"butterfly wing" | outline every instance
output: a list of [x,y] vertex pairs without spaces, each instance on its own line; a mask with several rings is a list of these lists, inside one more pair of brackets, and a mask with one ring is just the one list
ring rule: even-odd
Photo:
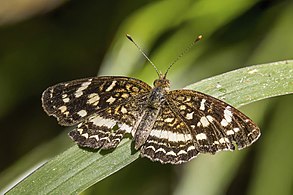
[[142,155],[154,160],[166,163],[179,164],[188,161],[197,156],[198,153],[215,153],[222,150],[235,150],[236,146],[240,149],[247,147],[257,140],[260,135],[260,131],[254,122],[238,110],[234,108],[230,105],[222,101],[208,95],[198,92],[190,90],[175,90],[169,92],[166,96],[166,102],[162,109],[162,113],[158,118],[150,135],[145,145],[141,148]]
[[207,152],[214,153],[220,150],[234,150],[236,145],[239,150],[250,145],[258,139],[260,135],[260,130],[254,122],[240,111],[228,104],[211,96],[198,92],[190,90],[174,90],[169,93],[168,98],[173,103],[180,113],[188,127],[191,129],[193,136],[198,143],[199,141],[199,148],[200,152]]
[[107,107],[107,108],[99,112],[94,114],[85,120],[78,124],[76,128],[69,133],[69,135],[79,146],[83,147],[94,148],[111,149],[116,147],[120,142],[124,136],[125,133],[130,133],[137,120],[143,111],[143,106],[145,105],[140,102],[145,102],[148,97],[145,93],[145,95],[141,94],[132,98],[128,101],[122,103],[116,106]]
[[55,116],[61,125],[71,126],[77,124],[76,128],[69,132],[69,136],[81,147],[97,148],[101,147],[105,149],[115,148],[119,144],[125,133],[130,133],[133,126],[142,109],[141,101],[146,101],[151,88],[149,85],[139,80],[126,77],[95,77],[92,78],[76,80],[58,84],[45,90],[42,97],[42,101],[43,107],[47,114]]
[[103,77],[96,77],[71,81],[58,84],[48,88],[43,92],[42,99],[42,105],[47,114],[56,117],[60,125],[70,126],[74,125],[84,120],[93,114],[98,113],[109,107],[116,107],[118,105],[128,101],[133,97],[139,94],[145,94],[150,92],[151,87],[145,83],[139,80],[127,77],[112,77],[107,76]]

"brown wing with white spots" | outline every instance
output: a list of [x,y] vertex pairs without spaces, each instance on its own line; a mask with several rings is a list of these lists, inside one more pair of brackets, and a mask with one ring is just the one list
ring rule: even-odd
[[148,97],[146,94],[136,96],[130,99],[130,101],[124,102],[116,106],[112,106],[105,109],[89,117],[77,125],[76,129],[72,130],[69,135],[78,145],[82,147],[97,148],[107,149],[116,148],[119,143],[126,133],[130,133],[136,121],[139,117],[143,111],[143,106],[145,105],[140,102],[145,102]]
[[71,81],[58,84],[47,89],[43,92],[42,99],[42,105],[47,114],[55,116],[59,122],[59,124],[69,126],[79,123],[95,113],[98,113],[109,107],[115,108],[119,105],[129,101],[133,97],[137,96],[139,94],[147,94],[151,89],[151,87],[145,83],[139,80],[127,77],[114,77],[107,76],[103,77],[96,77]]
[[153,161],[158,161],[164,163],[179,164],[188,161],[197,156],[198,150],[196,147],[191,130],[183,120],[181,115],[178,113],[178,109],[175,108],[167,102],[164,102],[161,108],[161,112],[156,121],[145,144],[141,148],[141,155],[150,159]]
[[167,97],[168,101],[173,103],[172,104],[177,108],[185,123],[191,131],[194,142],[200,153],[215,153],[221,150],[235,150],[235,145],[239,150],[250,145],[258,139],[260,135],[260,130],[253,121],[238,110],[234,108],[230,105],[222,101],[208,95],[198,92],[190,90],[175,90],[168,93]]

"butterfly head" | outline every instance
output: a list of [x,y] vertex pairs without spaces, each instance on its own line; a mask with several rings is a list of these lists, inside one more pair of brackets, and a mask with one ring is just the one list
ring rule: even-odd
[[159,79],[156,79],[154,82],[154,86],[155,88],[160,87],[166,90],[169,90],[170,88],[170,81],[167,79],[166,78],[164,75],[160,75]]

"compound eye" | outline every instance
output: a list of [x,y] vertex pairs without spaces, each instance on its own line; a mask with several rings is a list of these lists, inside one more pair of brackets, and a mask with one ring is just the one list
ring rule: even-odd
[[156,79],[153,83],[154,86],[157,86],[158,82],[158,79]]

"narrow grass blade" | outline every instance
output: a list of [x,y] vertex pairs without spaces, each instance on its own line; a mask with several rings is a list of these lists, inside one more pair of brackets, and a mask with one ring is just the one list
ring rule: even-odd
[[[76,146],[70,148],[66,151],[53,159],[37,170],[9,191],[7,194],[63,194],[78,193],[86,189],[92,185],[105,178],[126,166],[135,160],[139,157],[139,152],[134,153],[131,149],[131,141],[126,139],[112,152],[104,154],[81,149]],[[219,75],[199,82],[189,86],[187,88],[203,92],[219,98],[237,107],[259,100],[271,97],[293,93],[293,61],[278,62],[253,66],[240,69]]]

